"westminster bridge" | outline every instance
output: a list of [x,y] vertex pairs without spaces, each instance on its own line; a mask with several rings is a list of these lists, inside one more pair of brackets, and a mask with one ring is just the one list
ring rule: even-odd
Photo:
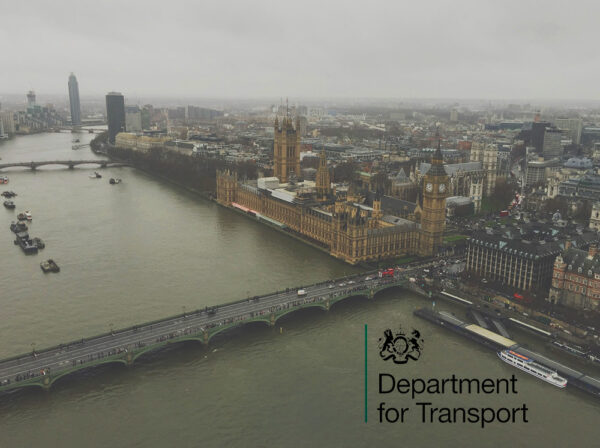
[[60,378],[80,370],[103,364],[118,363],[129,365],[144,354],[170,344],[193,340],[207,345],[215,335],[234,327],[253,322],[261,322],[272,327],[282,317],[295,311],[313,307],[328,311],[335,303],[350,297],[361,296],[372,299],[378,292],[396,287],[403,287],[410,283],[409,278],[425,265],[395,271],[394,277],[379,277],[377,272],[371,272],[303,287],[286,290],[184,313],[178,315],[117,330],[44,349],[0,360],[0,391],[29,386],[37,386],[47,389]]

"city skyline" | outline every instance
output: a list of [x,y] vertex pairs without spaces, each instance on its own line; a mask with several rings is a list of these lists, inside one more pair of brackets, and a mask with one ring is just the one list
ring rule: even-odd
[[[598,64],[594,59],[594,19],[599,7],[591,2],[578,2],[581,6],[567,9],[555,1],[540,9],[532,2],[520,2],[499,11],[486,4],[464,0],[432,9],[429,5],[402,5],[377,2],[368,9],[334,2],[324,4],[308,1],[283,7],[263,1],[251,5],[191,6],[175,1],[167,5],[128,3],[115,15],[110,8],[89,13],[85,6],[75,2],[67,8],[73,13],[67,17],[42,2],[34,7],[15,5],[5,11],[7,22],[0,34],[7,42],[17,37],[21,44],[18,49],[9,47],[6,59],[15,63],[0,76],[3,93],[19,93],[33,88],[38,92],[61,93],[64,74],[73,71],[86,80],[85,95],[100,95],[112,90],[118,90],[131,97],[160,93],[165,95],[234,98],[280,97],[282,91],[291,97],[334,98],[504,98],[587,99],[594,90]],[[49,48],[38,45],[42,33]],[[103,32],[108,23],[112,32],[108,35]],[[162,64],[148,64],[159,57]],[[23,21],[30,25],[24,33]]]

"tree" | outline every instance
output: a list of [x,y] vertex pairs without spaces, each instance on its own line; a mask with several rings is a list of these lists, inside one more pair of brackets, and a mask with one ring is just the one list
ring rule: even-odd
[[377,172],[373,177],[371,183],[371,187],[375,189],[375,191],[382,191],[386,193],[390,192],[391,182],[385,172]]
[[501,210],[506,209],[511,202],[514,198],[516,189],[514,184],[505,179],[501,178],[497,179],[494,192],[492,196],[488,198],[489,203],[492,210]]
[[587,222],[591,215],[592,209],[592,205],[590,201],[585,200],[578,204],[576,209],[573,213],[573,219],[582,222]]
[[565,198],[558,196],[557,197],[548,199],[544,202],[543,209],[548,213],[554,213],[558,211],[562,217],[567,217],[569,210],[569,206]]
[[355,180],[357,176],[356,173],[358,167],[356,163],[352,161],[348,161],[337,165],[334,169],[334,182],[350,182]]

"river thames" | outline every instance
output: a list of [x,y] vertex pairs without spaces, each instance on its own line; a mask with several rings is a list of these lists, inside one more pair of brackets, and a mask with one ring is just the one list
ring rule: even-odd
[[[414,308],[432,305],[408,291],[386,291],[372,300],[356,298],[336,305],[328,312],[307,309],[282,319],[275,329],[256,323],[216,337],[209,347],[187,342],[143,357],[131,367],[107,366],[63,378],[48,392],[36,389],[0,394],[0,447],[58,446],[63,447],[265,447],[269,446],[302,447],[433,446],[495,447],[506,445],[529,446],[596,446],[600,437],[600,401],[571,388],[560,390],[500,362],[495,353],[413,316]],[[18,169],[4,171],[11,181],[1,189],[16,191],[16,211],[0,209],[0,358],[199,308],[359,272],[318,250],[152,176],[128,167],[101,169],[102,179],[90,179],[93,167],[64,168],[56,166],[33,171]],[[378,372],[389,372],[404,378],[443,378],[453,375],[468,378],[517,378],[518,395],[457,395],[423,396],[437,406],[518,407],[527,404],[529,423],[477,425],[458,423],[421,423],[414,400],[397,394],[378,395]],[[0,143],[0,163],[98,158],[89,149],[71,150],[73,134],[57,133],[19,137]],[[377,344],[386,328],[420,329],[425,348],[419,361],[400,366],[387,364],[379,358]],[[9,224],[25,209],[33,213],[29,234],[43,239],[47,247],[36,256],[25,256],[14,243]],[[377,409],[382,400],[393,406],[413,408],[405,423],[379,423]],[[364,423],[364,324],[368,324],[368,423]],[[47,258],[54,258],[62,269],[58,275],[43,275],[38,263]],[[540,342],[517,332],[513,338],[542,350]],[[461,309],[439,302],[435,307],[461,314]],[[110,176],[124,179],[120,185],[108,185]],[[85,143],[94,136],[86,133],[76,135]]]

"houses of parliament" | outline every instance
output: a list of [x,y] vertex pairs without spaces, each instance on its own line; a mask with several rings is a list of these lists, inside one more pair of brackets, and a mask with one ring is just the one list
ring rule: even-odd
[[423,180],[422,207],[417,206],[412,214],[406,217],[400,217],[384,213],[380,195],[375,195],[370,206],[365,204],[355,185],[333,187],[324,151],[321,153],[315,181],[300,181],[300,141],[299,124],[287,116],[280,121],[275,118],[273,177],[244,181],[238,179],[237,174],[228,170],[217,172],[217,201],[223,205],[239,209],[261,220],[286,230],[327,250],[330,254],[351,264],[390,259],[405,255],[431,256],[436,254],[442,244],[445,225],[445,204],[447,193],[448,177],[444,171],[442,155],[439,147],[432,157],[431,166]]

